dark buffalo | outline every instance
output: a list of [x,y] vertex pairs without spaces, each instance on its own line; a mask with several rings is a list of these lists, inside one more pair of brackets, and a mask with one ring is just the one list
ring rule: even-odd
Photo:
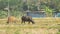
[[31,16],[23,16],[21,17],[22,23],[29,22],[28,24],[30,24],[30,21],[33,25],[34,23],[34,21],[33,21]]

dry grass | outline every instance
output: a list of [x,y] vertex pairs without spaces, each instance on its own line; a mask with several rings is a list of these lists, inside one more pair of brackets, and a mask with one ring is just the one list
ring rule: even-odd
[[58,30],[59,28],[60,30],[60,18],[33,18],[33,19],[35,22],[35,24],[27,24],[27,21],[26,24],[21,24],[21,20],[18,20],[18,22],[13,24],[14,23],[6,24],[7,19],[3,19],[1,20],[0,18],[0,34],[57,34]]
[[28,27],[24,25],[24,27],[21,25],[22,26],[18,25],[7,25],[0,27],[0,34],[56,34],[58,31],[58,29],[54,28],[50,28],[50,29],[45,27],[33,28],[36,27],[32,25],[33,27],[28,26],[30,27]]

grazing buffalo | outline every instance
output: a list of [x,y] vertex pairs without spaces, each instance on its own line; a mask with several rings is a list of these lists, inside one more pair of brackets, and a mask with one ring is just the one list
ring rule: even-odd
[[7,24],[9,24],[11,22],[15,22],[15,24],[17,20],[16,19],[14,16],[10,16],[9,18],[8,16]]
[[22,16],[21,18],[22,22],[20,23],[30,22],[28,23],[29,25],[31,21],[33,25],[34,23],[34,21],[33,21],[31,16]]

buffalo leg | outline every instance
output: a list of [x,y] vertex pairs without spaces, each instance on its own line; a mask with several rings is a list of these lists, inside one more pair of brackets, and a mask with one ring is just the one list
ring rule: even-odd
[[33,25],[34,23],[35,25],[34,21],[31,21]]
[[7,20],[7,24],[9,24],[9,20]]
[[23,21],[24,23],[25,25],[25,21]]
[[24,23],[25,25],[25,21],[22,21],[21,24]]
[[23,22],[24,21],[21,21],[21,25]]
[[29,23],[27,24],[30,24],[30,20]]

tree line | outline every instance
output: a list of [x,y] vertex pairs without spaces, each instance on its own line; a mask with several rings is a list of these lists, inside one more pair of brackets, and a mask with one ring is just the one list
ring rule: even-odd
[[[0,11],[7,11],[3,8],[5,8],[8,7],[9,4],[9,9],[11,13],[12,12],[15,14],[14,10],[15,11],[20,12],[28,10],[33,11],[41,11],[39,10],[44,9],[48,14],[49,12],[52,13],[53,11],[60,12],[60,0],[0,0]],[[1,15],[2,12],[0,12]],[[6,14],[7,14],[8,13],[6,13]],[[5,12],[4,12],[4,13],[5,13]]]
[[[2,10],[8,6],[9,3],[9,8],[10,6],[11,10],[25,10],[23,11],[28,10],[29,7],[29,10],[34,11],[38,11],[38,9],[40,10],[41,9],[45,9],[43,8],[48,7],[55,10],[60,11],[60,0],[0,0],[0,10]],[[40,8],[38,8],[38,7],[39,7]]]

